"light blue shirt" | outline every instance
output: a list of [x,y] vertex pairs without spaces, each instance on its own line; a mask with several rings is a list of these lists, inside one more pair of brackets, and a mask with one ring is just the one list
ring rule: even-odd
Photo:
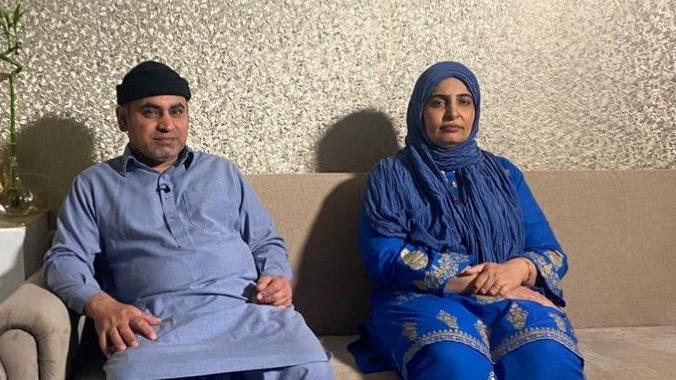
[[291,277],[284,241],[276,234],[271,218],[237,168],[227,160],[186,148],[175,165],[162,174],[137,161],[127,148],[124,155],[89,168],[77,177],[59,215],[55,241],[45,258],[46,283],[73,310],[82,314],[88,298],[103,290],[121,302],[131,304],[163,319],[156,343],[138,336],[140,346],[114,355],[104,366],[109,378],[140,379],[178,377],[287,366],[327,359],[323,349],[300,315],[292,308],[283,309],[249,303],[257,279],[264,274]]

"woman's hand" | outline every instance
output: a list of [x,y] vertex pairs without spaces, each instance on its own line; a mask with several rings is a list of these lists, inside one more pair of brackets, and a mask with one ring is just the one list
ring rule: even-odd
[[446,285],[444,291],[446,293],[471,293],[470,289],[472,282],[478,275],[466,275],[462,274],[449,280]]
[[460,277],[469,276],[475,276],[474,280],[466,287],[466,291],[475,294],[493,296],[503,296],[526,282],[529,275],[529,268],[527,264],[524,260],[519,258],[510,260],[502,264],[492,263],[483,263],[470,267],[463,272]]
[[525,286],[519,286],[501,295],[505,298],[512,299],[521,299],[533,301],[549,307],[556,307],[550,300],[541,294]]

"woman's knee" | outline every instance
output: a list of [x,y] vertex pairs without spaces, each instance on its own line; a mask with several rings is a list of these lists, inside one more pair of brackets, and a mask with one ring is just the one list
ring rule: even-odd
[[452,379],[483,380],[489,379],[493,369],[490,360],[478,351],[464,344],[446,341],[430,344],[421,349],[406,365],[406,378],[411,380],[418,379],[433,380],[437,379],[452,380]]
[[584,379],[583,370],[583,360],[575,353],[556,341],[548,339],[544,339],[525,344],[508,353],[496,363],[495,368],[498,378],[507,380],[516,379],[526,380],[531,379],[571,380]]

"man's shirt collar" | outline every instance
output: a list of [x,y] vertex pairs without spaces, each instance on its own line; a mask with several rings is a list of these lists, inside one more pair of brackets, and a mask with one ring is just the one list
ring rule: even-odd
[[[153,169],[144,164],[137,159],[134,155],[128,143],[121,158],[121,164],[120,173],[122,176],[126,176],[128,165],[132,164],[138,166],[136,167],[143,168],[149,170],[153,170]],[[188,170],[194,159],[195,153],[193,149],[186,145],[179,155],[177,160],[174,162],[173,166],[176,167],[183,164],[186,170]]]

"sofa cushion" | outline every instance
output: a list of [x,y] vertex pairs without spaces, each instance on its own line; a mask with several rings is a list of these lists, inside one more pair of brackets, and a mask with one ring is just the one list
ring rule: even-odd
[[391,371],[374,373],[368,375],[364,375],[360,373],[352,356],[347,349],[348,344],[358,339],[358,335],[350,335],[348,336],[326,336],[320,337],[320,340],[326,350],[332,353],[332,357],[331,362],[336,380],[354,380],[358,379],[379,380],[395,380],[400,379],[395,372]]
[[[671,285],[676,268],[676,249],[676,198],[673,194],[676,183],[676,170],[642,170],[638,171],[553,171],[525,172],[526,176],[570,260],[570,270],[562,284],[569,305],[566,309],[576,327],[604,327],[676,325],[676,293]],[[361,261],[357,240],[357,224],[366,174],[336,174],[310,174],[254,175],[249,177],[258,194],[272,215],[280,233],[288,244],[291,262],[296,275],[295,304],[318,335],[347,335],[356,333],[358,324],[367,316],[369,285]],[[328,299],[332,307],[319,307]]]
[[579,347],[586,360],[585,372],[590,380],[599,379],[629,380],[640,379],[644,380],[673,378],[676,371],[676,326],[661,326],[663,327],[599,328],[582,329],[577,332],[580,342]]

